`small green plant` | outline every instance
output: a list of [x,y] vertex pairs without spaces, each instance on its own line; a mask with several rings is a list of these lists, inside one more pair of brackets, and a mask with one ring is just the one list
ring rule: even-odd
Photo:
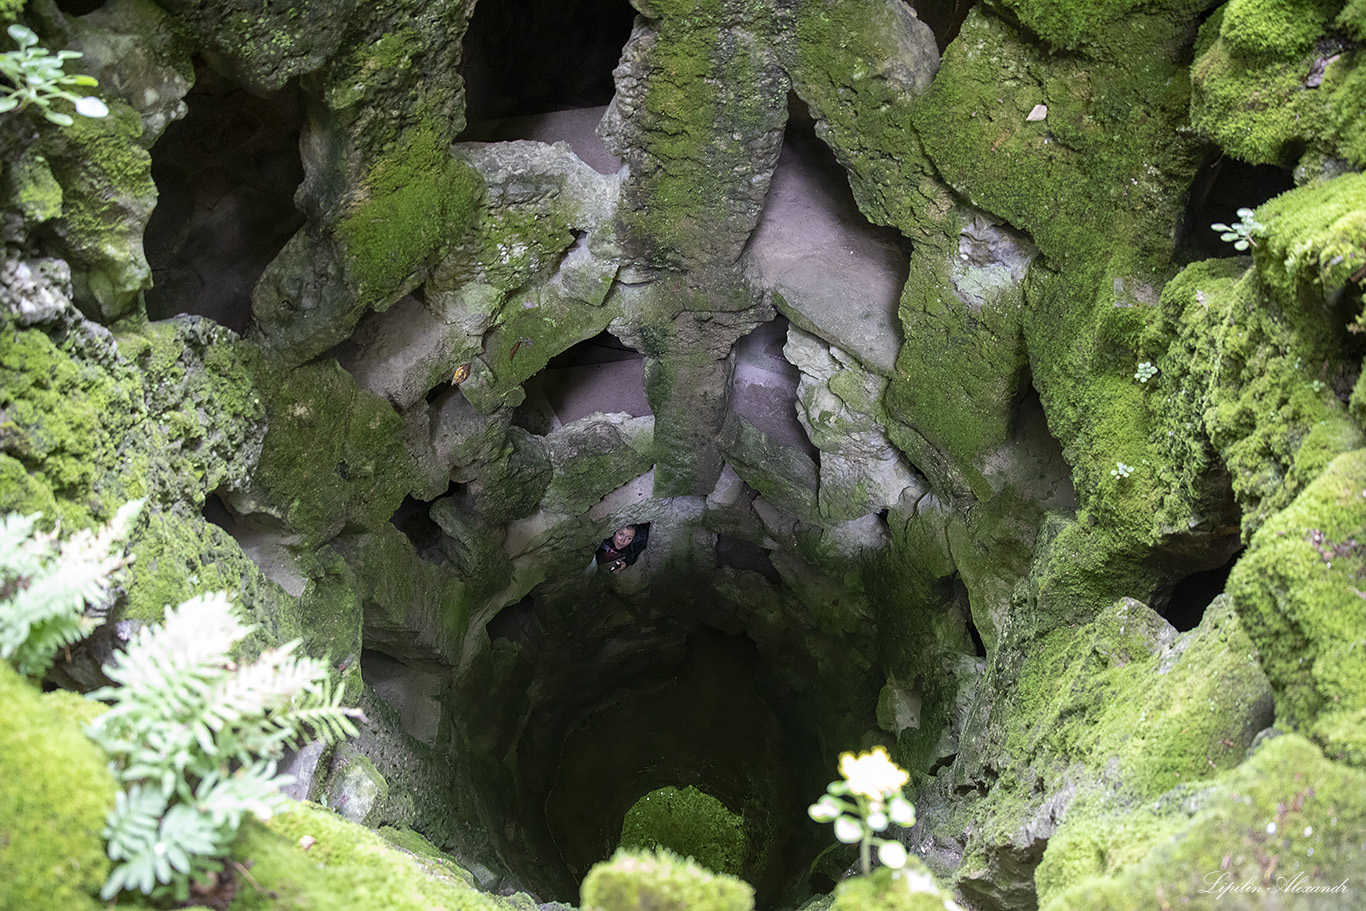
[[811,818],[818,822],[833,822],[836,839],[845,844],[859,843],[862,873],[869,874],[871,866],[871,847],[877,846],[879,860],[888,867],[900,870],[907,863],[907,852],[899,842],[881,837],[877,834],[886,831],[892,823],[906,828],[915,824],[914,806],[902,796],[902,790],[910,776],[891,761],[884,748],[879,746],[858,755],[846,752],[839,757],[842,778],[827,785],[827,793],[807,809]]
[[1148,361],[1138,363],[1134,378],[1145,384],[1157,374],[1158,370],[1152,363]]
[[89,735],[109,753],[121,787],[104,832],[113,869],[100,895],[107,901],[125,889],[186,899],[191,880],[218,870],[246,814],[265,819],[288,801],[279,788],[293,779],[276,773],[276,762],[286,747],[297,746],[304,731],[329,741],[358,733],[352,719],[364,715],[340,705],[341,691],[330,684],[327,662],[295,654],[299,640],[265,652],[250,665],[237,666],[228,652],[251,632],[223,593],[197,597],[167,611],[162,625],[142,629],[105,675],[116,684],[89,694],[113,705],[90,725]]
[[13,87],[0,89],[0,113],[23,109],[32,104],[39,108],[46,119],[59,126],[70,126],[74,121],[70,115],[51,109],[54,99],[63,99],[73,103],[76,113],[86,117],[99,118],[108,115],[108,108],[101,99],[88,95],[77,95],[67,89],[74,88],[92,88],[99,84],[91,75],[64,73],[65,61],[83,56],[80,51],[63,50],[51,55],[47,49],[37,45],[38,37],[30,29],[18,24],[11,24],[6,31],[18,45],[18,49],[0,54],[0,72]]
[[1110,476],[1122,479],[1130,477],[1134,470],[1134,466],[1128,465],[1121,461],[1117,461],[1116,468],[1110,470]]
[[113,520],[102,529],[79,532],[60,543],[56,532],[44,533],[34,531],[40,515],[23,516],[12,514],[0,518],[0,659],[11,661],[20,674],[30,677],[43,677],[58,651],[84,639],[103,619],[87,612],[87,605],[99,607],[108,595],[110,574],[125,564],[123,556],[113,553],[115,543],[121,540],[143,503],[135,500],[120,509]]
[[1236,210],[1240,220],[1231,225],[1220,223],[1214,223],[1210,226],[1213,230],[1221,232],[1220,239],[1226,242],[1233,242],[1235,249],[1239,251],[1244,251],[1257,245],[1251,235],[1255,231],[1261,230],[1264,226],[1255,220],[1254,211],[1250,208],[1243,207]]

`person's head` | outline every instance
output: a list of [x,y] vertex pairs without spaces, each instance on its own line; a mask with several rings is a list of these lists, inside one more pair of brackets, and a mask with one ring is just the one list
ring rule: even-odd
[[636,525],[627,525],[617,530],[613,536],[613,546],[619,550],[624,548],[630,544],[634,539],[636,535]]

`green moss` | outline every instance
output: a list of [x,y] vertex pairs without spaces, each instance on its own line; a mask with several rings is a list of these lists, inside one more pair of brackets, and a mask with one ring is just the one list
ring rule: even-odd
[[902,292],[899,313],[906,337],[884,399],[892,417],[910,424],[949,459],[963,479],[957,486],[968,486],[980,499],[989,496],[989,485],[980,472],[984,452],[1007,440],[1016,394],[1026,361],[1021,325],[1024,309],[1023,293],[1016,286],[980,308],[963,303],[956,294],[949,274],[951,261],[957,256],[956,246],[925,243],[914,246],[909,279]]
[[61,216],[62,207],[62,191],[48,166],[46,159],[33,149],[29,149],[10,165],[4,174],[3,183],[8,201],[30,222],[36,224]]
[[997,702],[989,717],[970,721],[972,746],[960,742],[959,766],[970,779],[975,762],[983,762],[997,777],[987,797],[971,806],[972,836],[966,870],[984,862],[979,846],[1000,844],[1045,813],[1045,795],[1063,794],[1065,805],[1077,805],[1080,819],[1095,811],[1110,814],[1151,802],[1176,786],[1190,786],[1237,765],[1257,732],[1271,721],[1271,689],[1257,664],[1254,646],[1227,600],[1210,606],[1197,629],[1178,637],[1158,615],[1138,602],[1125,599],[1104,610],[1089,623],[1045,628],[1023,642],[1019,625],[999,650],[982,687],[1008,686],[1009,698]]
[[[1040,869],[1042,911],[1059,911],[1079,907],[1104,911],[1128,911],[1139,901],[1176,904],[1179,896],[1188,908],[1258,908],[1274,896],[1291,908],[1350,907],[1352,888],[1366,875],[1362,839],[1366,826],[1366,779],[1362,772],[1329,762],[1304,738],[1286,734],[1263,743],[1247,761],[1201,792],[1176,795],[1153,810],[1142,807],[1122,816],[1069,820],[1050,844]],[[1339,889],[1324,895],[1291,888]],[[1135,841],[1125,844],[1112,834],[1131,834]],[[1070,858],[1054,858],[1055,849]]]
[[9,455],[0,453],[0,513],[14,513],[29,515],[36,512],[48,517],[56,516],[59,512],[59,507],[50,487],[32,475],[23,463]]
[[721,448],[735,472],[749,485],[775,505],[797,516],[814,520],[816,516],[817,467],[806,454],[767,435],[742,418],[734,417],[727,421],[721,442]]
[[[461,579],[452,578],[451,572],[418,558],[410,541],[388,522],[369,534],[348,536],[339,545],[343,560],[338,560],[337,573],[354,574],[354,599],[359,602],[352,610],[337,612],[338,642],[345,641],[341,634],[359,635],[360,605],[364,605],[365,623],[372,629],[407,629],[409,637],[438,654],[454,656],[465,633],[470,603],[492,594],[507,583],[508,574],[505,553],[491,541],[462,542],[468,564],[457,562]],[[364,568],[359,573],[349,567]],[[487,567],[478,560],[488,560]]]
[[765,134],[782,125],[784,85],[772,58],[758,45],[775,31],[769,7],[759,3],[728,4],[719,0],[683,0],[660,7],[646,58],[651,71],[641,102],[643,113],[627,128],[640,130],[632,139],[631,173],[618,214],[620,235],[647,258],[675,265],[711,260],[734,262],[757,214],[739,201],[754,194],[749,176],[756,156],[776,152],[765,143]]
[[383,826],[377,830],[390,844],[411,855],[431,875],[442,875],[453,876],[471,886],[475,886],[475,880],[472,874],[458,865],[453,859],[441,851],[421,834],[411,829]]
[[1116,786],[1140,798],[1151,798],[1178,784],[1202,779],[1239,761],[1240,750],[1269,719],[1270,693],[1255,661],[1255,651],[1229,605],[1210,611],[1182,650],[1163,655],[1158,638],[1165,623],[1138,602],[1119,602],[1078,632],[1066,629],[1047,632],[1019,673],[1017,721],[1005,744],[1008,754],[1042,754],[1038,769],[1057,761],[1108,763]]
[[[1235,157],[1254,164],[1293,165],[1307,143],[1330,148],[1332,93],[1305,83],[1318,55],[1311,46],[1323,21],[1324,3],[1266,2],[1262,0],[1238,0],[1221,9],[1202,26],[1197,45],[1198,56],[1192,66],[1191,124]],[[1302,6],[1316,8],[1320,13],[1298,18],[1292,26],[1280,21]],[[1343,67],[1340,60],[1329,71]]]
[[421,36],[410,28],[401,28],[383,35],[377,41],[359,43],[343,63],[333,64],[334,70],[329,75],[324,92],[324,98],[331,109],[340,111],[358,104],[372,97],[395,80],[396,75],[412,67],[414,56],[421,52]]
[[619,850],[610,860],[596,864],[582,882],[582,907],[596,911],[636,911],[647,908],[657,911],[750,911],[753,906],[753,890],[749,885],[731,876],[713,874],[692,862],[680,859],[666,851],[632,852]]
[[1307,343],[1323,346],[1341,335],[1341,328],[1352,314],[1340,312],[1338,325],[1325,325],[1324,309],[1333,307],[1343,295],[1350,274],[1366,265],[1366,174],[1353,173],[1329,181],[1310,184],[1283,194],[1258,208],[1256,218],[1265,225],[1253,254],[1257,270],[1275,301],[1281,305]]
[[78,298],[93,308],[108,320],[128,312],[139,292],[151,286],[151,274],[142,250],[142,233],[158,193],[150,175],[151,156],[141,144],[142,124],[139,114],[125,104],[111,103],[109,116],[99,119],[76,117],[71,127],[53,128],[43,137],[43,148],[51,170],[62,190],[62,216],[53,222],[72,263]]
[[1277,691],[1277,717],[1290,725],[1309,725],[1322,710],[1355,711],[1366,707],[1366,654],[1359,647],[1361,620],[1342,606],[1358,600],[1354,590],[1366,588],[1366,542],[1361,519],[1366,487],[1366,451],[1359,450],[1338,456],[1285,510],[1270,518],[1256,534],[1230,576],[1227,588],[1260,652],[1267,673]]
[[626,812],[620,842],[621,849],[642,851],[663,848],[681,857],[688,857],[712,872],[740,876],[745,869],[748,847],[743,818],[727,809],[718,799],[691,786],[680,790],[671,786],[655,790],[643,796]]
[[1346,327],[1352,315],[1341,303],[1341,258],[1352,263],[1350,245],[1362,243],[1354,207],[1363,205],[1359,174],[1299,188],[1263,207],[1265,227],[1250,271],[1245,260],[1191,265],[1164,290],[1161,323],[1151,325],[1141,344],[1160,372],[1145,388],[1161,458],[1165,523],[1179,527],[1184,520],[1179,503],[1186,498],[1194,523],[1217,521],[1222,484],[1210,482],[1226,467],[1241,511],[1244,534],[1249,537],[1267,518],[1288,504],[1337,454],[1361,446],[1361,431],[1334,394],[1335,386],[1357,369]]
[[649,470],[653,462],[653,433],[639,421],[623,427],[602,420],[557,431],[549,440],[550,454],[555,466],[554,476],[545,492],[543,504],[546,510],[572,516],[582,515],[608,493]]
[[1342,0],[1228,0],[1219,29],[1220,37],[1227,43],[1233,53],[1249,58],[1262,57],[1295,58],[1309,49],[1339,8]]
[[356,386],[353,379],[333,360],[279,372],[261,383],[269,417],[269,427],[253,480],[278,515],[310,545],[331,537],[348,524],[364,528],[386,521],[415,483],[416,470],[403,443],[402,421],[386,401]]
[[1329,758],[1366,770],[1366,707],[1339,711],[1328,711],[1318,718],[1310,731],[1311,736]]
[[259,452],[266,422],[266,410],[257,384],[264,371],[262,357],[255,346],[238,338],[235,333],[209,320],[178,319],[156,323],[121,323],[116,337],[121,355],[139,370],[144,400],[157,441],[147,454],[147,470],[166,499],[199,501],[206,491],[243,486]]
[[796,92],[826,127],[822,137],[849,172],[850,185],[861,210],[875,223],[893,225],[910,237],[943,233],[938,221],[951,208],[950,196],[924,155],[910,121],[919,94],[929,85],[934,59],[909,59],[920,82],[911,90],[902,79],[885,79],[887,61],[904,59],[909,49],[896,43],[901,23],[889,22],[893,7],[875,0],[836,3],[804,2],[797,4],[795,53],[788,66]]
[[[166,607],[175,606],[196,595],[214,592],[228,592],[257,630],[252,649],[283,643],[303,635],[300,607],[274,584],[267,580],[230,535],[197,515],[185,516],[177,511],[151,511],[132,543],[133,562],[126,572],[127,599],[121,606],[120,617],[161,623]],[[323,616],[314,621],[325,628]]]
[[905,869],[896,873],[885,867],[879,867],[871,875],[850,877],[841,882],[836,889],[834,902],[829,906],[829,911],[952,911],[958,907],[949,892],[942,889],[919,861],[912,858]]
[[473,261],[472,267],[481,282],[489,285],[499,292],[498,303],[502,304],[508,295],[527,284],[534,275],[554,268],[575,239],[570,213],[558,211],[558,206],[548,214],[535,208],[525,208],[509,205],[483,211],[475,229]]
[[6,722],[0,726],[0,766],[6,770],[0,778],[0,907],[18,909],[94,909],[102,906],[95,898],[109,871],[101,832],[107,812],[113,807],[115,785],[103,754],[56,705],[78,697],[62,692],[45,697],[0,661],[0,704],[5,705]]
[[[958,39],[946,49],[939,76],[910,116],[923,147],[948,182],[976,204],[1025,231],[1056,268],[1074,268],[1114,241],[1162,256],[1171,246],[1170,226],[1179,219],[1181,201],[1197,164],[1195,145],[1183,130],[1189,89],[1183,64],[1184,25],[1159,16],[1137,14],[1123,19],[1116,32],[1128,49],[1105,64],[1043,54],[1007,24],[972,10]],[[1047,120],[1028,123],[1025,116],[1040,102],[1048,107]]]
[[1366,0],[1347,0],[1339,13],[1335,23],[1339,28],[1359,41],[1366,41]]
[[1359,49],[1343,55],[1343,59],[1329,69],[1324,81],[1324,89],[1331,92],[1331,126],[1337,153],[1357,168],[1366,168],[1366,54]]
[[473,890],[459,875],[425,866],[385,841],[380,835],[311,804],[298,804],[272,818],[266,825],[247,823],[232,848],[235,860],[251,863],[250,872],[259,889],[248,883],[240,883],[232,911],[276,911],[352,907],[382,908],[397,911],[506,911],[498,899]]
[[0,497],[15,509],[33,511],[55,502],[56,509],[47,520],[61,519],[68,528],[86,527],[108,519],[122,502],[145,493],[145,480],[130,478],[116,482],[110,478],[131,451],[147,445],[146,429],[138,424],[144,415],[140,387],[127,374],[115,379],[105,369],[71,357],[37,329],[8,329],[0,334],[0,445],[11,459],[21,464],[29,475],[24,481],[0,487]]
[[409,129],[370,169],[349,212],[339,222],[336,230],[347,246],[347,269],[361,295],[372,303],[388,304],[415,272],[434,263],[472,226],[476,201],[483,187],[477,172],[453,156],[440,140],[438,130],[423,124]]

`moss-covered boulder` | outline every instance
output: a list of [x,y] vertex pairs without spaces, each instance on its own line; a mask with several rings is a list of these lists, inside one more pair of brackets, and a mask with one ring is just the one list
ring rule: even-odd
[[653,418],[631,418],[625,414],[607,415],[596,414],[582,418],[548,436],[546,442],[554,474],[545,493],[543,508],[552,512],[573,516],[582,515],[611,491],[649,470],[654,449]]
[[582,907],[587,911],[637,911],[643,907],[660,911],[750,911],[753,907],[753,891],[749,885],[733,877],[711,873],[692,861],[678,858],[667,851],[643,852],[618,851],[611,859],[595,866],[584,879],[582,886]]
[[264,513],[275,517],[297,532],[305,545],[322,543],[350,524],[365,527],[387,519],[421,478],[404,443],[405,435],[400,417],[387,402],[357,384],[335,361],[324,361],[296,370],[280,372],[260,382],[270,424],[250,486],[230,496],[231,505],[242,514]]
[[[1278,718],[1291,725],[1306,726],[1324,714],[1325,752],[1335,756],[1334,740],[1353,740],[1346,722],[1366,708],[1366,655],[1360,654],[1360,622],[1346,606],[1360,600],[1366,574],[1366,542],[1361,534],[1366,506],[1366,449],[1341,454],[1290,505],[1263,525],[1229,578],[1228,591],[1262,655],[1263,664],[1276,689]],[[1347,758],[1359,760],[1358,749],[1349,749]]]
[[232,907],[237,911],[338,907],[353,903],[396,911],[503,911],[506,907],[500,900],[475,890],[464,877],[437,864],[425,863],[393,846],[378,834],[311,804],[297,804],[263,824],[251,822],[244,825],[233,847],[234,856],[251,862],[252,882],[240,884]]
[[609,146],[629,167],[619,211],[619,239],[630,257],[650,266],[728,265],[736,260],[759,216],[781,145],[788,82],[774,49],[778,18],[772,5],[757,2],[723,3],[716,0],[690,0],[677,4],[645,4],[616,72],[617,91],[601,130]]
[[1038,873],[1041,909],[1057,911],[1082,905],[1097,909],[1132,908],[1136,901],[1200,909],[1259,909],[1272,901],[1287,909],[1347,909],[1357,907],[1366,846],[1366,782],[1361,772],[1327,760],[1310,742],[1297,735],[1283,735],[1259,743],[1248,760],[1204,788],[1175,792],[1155,803],[1138,806],[1128,813],[1070,818],[1050,845]]
[[1313,177],[1325,159],[1344,159],[1357,168],[1366,164],[1366,147],[1360,138],[1360,127],[1366,120],[1366,104],[1362,100],[1363,72],[1361,51],[1339,36],[1352,28],[1353,11],[1338,0],[1233,0],[1218,9],[1202,26],[1195,47],[1197,57],[1192,67],[1191,123],[1232,155],[1250,163],[1290,167],[1302,160],[1309,165],[1304,173]]
[[965,725],[953,778],[958,788],[984,787],[984,797],[961,805],[958,818],[936,823],[952,829],[975,820],[958,875],[959,889],[988,907],[1008,907],[1032,894],[1034,870],[1054,833],[1075,807],[1101,807],[1113,812],[1153,800],[1174,788],[1199,782],[1238,765],[1257,732],[1271,723],[1272,692],[1256,660],[1256,651],[1227,599],[1219,599],[1193,631],[1181,635],[1147,607],[1131,600],[1118,602],[1085,625],[1052,627],[1018,653],[1009,640],[996,652]]
[[84,735],[74,713],[57,708],[67,701],[84,701],[70,693],[41,694],[4,662],[0,662],[0,700],[5,707],[5,722],[0,727],[0,762],[7,771],[0,779],[0,907],[20,909],[94,909],[101,906],[96,897],[108,874],[109,864],[101,834],[107,813],[113,808],[115,784],[103,752]]

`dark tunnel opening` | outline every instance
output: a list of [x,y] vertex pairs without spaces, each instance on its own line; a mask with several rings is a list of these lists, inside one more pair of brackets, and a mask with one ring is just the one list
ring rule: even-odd
[[1166,620],[1180,632],[1187,632],[1198,626],[1211,602],[1224,591],[1230,574],[1242,552],[1241,548],[1221,566],[1192,573],[1179,581],[1173,586],[1165,608],[1162,612]]
[[466,32],[463,45],[462,75],[465,83],[467,120],[472,123],[495,119],[534,115],[564,109],[605,106],[611,101],[615,88],[612,74],[631,31],[636,11],[624,0],[579,0],[565,4],[543,0],[508,0],[477,5]]
[[788,336],[789,320],[780,314],[770,321],[760,325],[737,341],[734,347],[735,369],[731,402],[731,409],[775,440],[804,452],[814,462],[819,464],[820,452],[811,442],[797,415],[799,410],[798,391],[801,371],[784,357],[784,347]]
[[159,194],[144,235],[145,252],[155,283],[145,296],[148,315],[153,321],[183,314],[206,316],[242,334],[251,322],[251,291],[263,271],[306,220],[293,204],[294,193],[305,177],[298,144],[304,114],[300,92],[294,84],[267,97],[255,96],[196,59],[195,86],[185,98],[189,111],[183,119],[171,123],[152,149],[152,176]]
[[1245,255],[1230,242],[1221,240],[1221,233],[1210,226],[1216,223],[1231,225],[1239,221],[1238,209],[1256,207],[1293,188],[1294,180],[1291,170],[1270,165],[1251,165],[1226,155],[1214,154],[1200,168],[1193,182],[1183,225],[1184,245],[1192,259],[1223,258]]
[[908,4],[915,10],[917,17],[929,27],[934,34],[937,47],[940,53],[956,38],[968,14],[976,4],[977,0],[907,0]]
[[739,570],[758,573],[773,585],[781,584],[781,577],[774,566],[767,549],[758,544],[745,539],[719,533],[716,538],[715,551],[716,563],[717,567],[728,567]]
[[[509,606],[489,621],[490,663],[459,687],[484,694],[477,716],[459,721],[477,753],[498,760],[483,767],[479,788],[486,803],[480,814],[499,839],[498,852],[513,870],[534,871],[543,898],[575,902],[580,878],[617,848],[626,814],[638,800],[661,787],[694,788],[714,798],[742,820],[747,847],[743,869],[734,871],[756,888],[757,907],[793,906],[811,895],[813,861],[829,844],[828,830],[810,821],[804,810],[831,779],[830,746],[858,747],[853,730],[875,730],[875,718],[836,718],[813,681],[812,655],[787,660],[803,667],[775,667],[775,643],[761,644],[723,618],[735,608],[719,606],[723,629],[708,622],[688,600],[704,589],[675,582],[654,587],[641,606],[610,597],[594,606],[541,590]],[[861,704],[874,705],[876,689],[868,689]],[[733,557],[735,540],[717,544]]]
[[651,414],[645,391],[643,356],[605,330],[594,337],[578,343],[551,358],[544,368],[523,385],[527,397],[513,414],[513,424],[537,435],[545,435],[592,413],[626,413],[634,417],[643,417]]

